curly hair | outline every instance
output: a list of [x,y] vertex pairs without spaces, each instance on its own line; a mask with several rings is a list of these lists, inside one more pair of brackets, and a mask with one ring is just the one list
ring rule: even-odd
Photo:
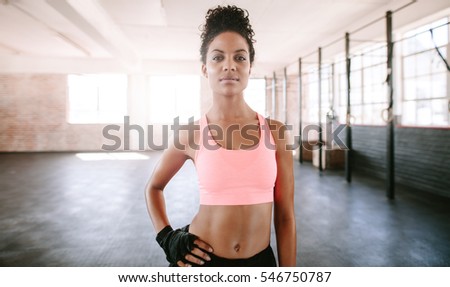
[[256,41],[253,39],[254,33],[249,20],[249,15],[248,11],[237,7],[228,5],[229,6],[218,6],[213,9],[209,9],[205,17],[206,23],[201,28],[202,32],[201,37],[202,42],[200,50],[201,59],[202,63],[206,64],[206,55],[210,44],[216,36],[223,32],[231,31],[236,32],[242,36],[247,42],[249,47],[250,63],[253,63],[255,52],[253,45]]

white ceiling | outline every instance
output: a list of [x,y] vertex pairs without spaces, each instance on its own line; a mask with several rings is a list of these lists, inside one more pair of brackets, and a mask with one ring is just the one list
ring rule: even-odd
[[[0,0],[0,56],[18,57],[47,59],[70,59],[74,61],[91,61],[110,60],[120,62],[123,66],[132,69],[147,61],[191,63],[199,63],[200,32],[199,27],[203,22],[206,10],[219,4],[234,4],[248,10],[256,35],[256,64],[270,69],[282,67],[339,37],[377,18],[384,16],[385,11],[396,9],[412,1],[408,0],[265,0],[253,1],[247,0],[225,1],[197,0],[21,0]],[[417,11],[421,7],[435,6],[435,10],[440,9],[444,6],[450,7],[450,0],[420,0],[404,10]],[[384,29],[382,21],[379,26]]]

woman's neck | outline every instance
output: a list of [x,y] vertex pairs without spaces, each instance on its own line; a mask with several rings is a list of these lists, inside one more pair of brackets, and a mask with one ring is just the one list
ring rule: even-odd
[[217,121],[221,120],[226,121],[231,121],[248,117],[254,117],[254,112],[247,104],[242,96],[238,96],[234,97],[214,97],[212,106],[207,113],[209,119]]

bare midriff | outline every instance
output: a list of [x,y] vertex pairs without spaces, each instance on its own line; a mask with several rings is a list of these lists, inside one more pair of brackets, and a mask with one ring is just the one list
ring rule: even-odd
[[262,203],[264,204],[246,205],[201,205],[197,214],[190,225],[189,232],[194,234],[207,243],[212,246],[215,255],[229,259],[248,258],[264,250],[270,243],[272,208],[272,203]]

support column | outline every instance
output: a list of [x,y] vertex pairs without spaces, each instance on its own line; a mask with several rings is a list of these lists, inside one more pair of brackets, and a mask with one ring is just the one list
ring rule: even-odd
[[303,154],[302,135],[302,60],[303,59],[299,58],[298,63],[298,74],[299,72],[298,81],[298,87],[299,107],[299,162],[303,164]]
[[318,52],[318,101],[319,99],[318,108],[318,114],[319,118],[318,120],[319,138],[318,142],[319,152],[319,171],[323,171],[322,158],[322,147],[323,145],[322,140],[323,142],[322,135],[322,125],[321,112],[322,84],[321,86],[322,80],[322,51],[321,47],[319,47]]
[[272,118],[276,118],[276,74],[277,73],[273,72],[272,85]]
[[268,92],[267,94],[268,87],[267,80],[267,76],[264,76],[265,90],[265,95],[264,93],[265,99],[265,115],[266,117],[269,113],[268,106],[269,108],[268,97]]
[[389,105],[387,110],[388,114],[387,133],[387,165],[386,172],[387,170],[386,180],[387,178],[386,187],[386,194],[389,199],[395,199],[395,181],[394,148],[394,125],[393,102],[393,50],[392,27],[392,12],[387,10],[386,17],[386,23],[387,45],[387,69],[388,75],[387,79],[388,91],[388,97]]
[[345,151],[345,173],[347,182],[351,182],[352,178],[352,132],[350,119],[351,117],[351,103],[350,99],[351,93],[351,83],[350,78],[351,70],[350,47],[350,40],[349,33],[345,33],[345,38],[346,63],[347,92],[347,100],[346,123],[346,144],[347,148]]

